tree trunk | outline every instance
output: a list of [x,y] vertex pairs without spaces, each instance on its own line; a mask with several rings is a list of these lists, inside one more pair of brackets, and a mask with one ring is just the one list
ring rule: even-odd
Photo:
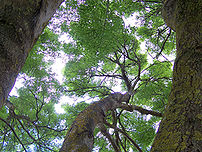
[[102,126],[104,122],[105,113],[109,111],[117,108],[121,106],[123,102],[127,102],[129,100],[130,96],[127,94],[123,95],[119,93],[114,93],[103,99],[90,105],[83,111],[79,114],[68,131],[64,141],[63,144],[62,149],[61,147],[60,152],[91,152],[93,148],[94,139],[94,135],[93,135],[95,127],[99,127],[99,125],[101,130],[102,130]]
[[63,0],[1,0],[0,5],[0,73],[0,109],[5,103],[7,97],[15,82],[17,76],[21,69],[24,64],[29,52],[33,46],[46,25],[51,17],[59,6]]
[[201,115],[201,89],[202,80],[201,82],[202,70],[202,61],[201,63],[202,56],[201,39],[200,35],[201,9],[202,2],[198,0],[165,0],[164,5],[163,15],[167,25],[176,31],[177,40],[177,54],[174,67],[173,79],[173,83],[168,105],[165,112],[151,150],[153,152],[198,152],[202,151],[202,142]]

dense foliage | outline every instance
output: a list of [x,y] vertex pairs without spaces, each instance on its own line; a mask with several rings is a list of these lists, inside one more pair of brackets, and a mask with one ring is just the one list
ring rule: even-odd
[[[18,77],[23,81],[23,87],[18,89],[18,95],[9,97],[9,101],[14,105],[14,109],[4,107],[0,112],[0,136],[1,144],[0,151],[57,151],[59,148],[67,130],[72,123],[78,113],[89,105],[84,102],[80,102],[74,105],[67,104],[63,106],[65,114],[57,114],[54,107],[62,96],[72,96],[81,98],[88,97],[96,101],[114,92],[133,92],[133,96],[129,103],[133,105],[141,106],[146,109],[163,112],[166,105],[171,86],[172,66],[173,51],[175,50],[175,34],[165,25],[160,12],[162,5],[160,0],[153,0],[149,1],[139,0],[135,1],[129,0],[120,1],[114,0],[95,0],[77,1],[73,0],[64,2],[48,26],[40,37],[29,56],[24,67]],[[127,112],[121,109],[117,109],[108,113],[107,118],[108,122],[119,127],[144,151],[148,151],[154,138],[156,128],[161,119],[150,115],[146,116],[136,112]],[[122,151],[138,150],[125,135],[113,129],[109,129],[110,134],[120,146]],[[63,72],[64,78],[63,82],[59,82],[56,78],[51,66],[56,58],[65,55],[68,59]],[[96,129],[94,133],[95,137],[94,149],[105,152],[114,150],[108,140]],[[59,41],[59,36],[67,33],[72,40],[68,43]]]

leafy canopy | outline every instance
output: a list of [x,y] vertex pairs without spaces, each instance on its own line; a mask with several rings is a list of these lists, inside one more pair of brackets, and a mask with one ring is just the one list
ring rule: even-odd
[[[162,6],[161,1],[157,0],[145,1],[138,1],[126,0],[122,1],[112,0],[93,0],[79,1],[73,0],[64,2],[33,48],[19,76],[23,81],[23,87],[18,89],[18,96],[9,96],[9,101],[14,104],[15,110],[5,107],[0,111],[1,151],[22,151],[26,149],[29,151],[57,151],[60,147],[66,131],[70,126],[78,113],[88,106],[86,102],[81,102],[74,105],[62,105],[66,112],[62,114],[57,114],[54,107],[62,96],[90,97],[98,100],[118,90],[122,93],[133,91],[133,96],[130,101],[130,104],[140,106],[147,109],[162,112],[166,105],[171,86],[172,66],[172,61],[169,60],[175,49],[175,34],[164,24],[160,10]],[[155,135],[156,125],[161,119],[150,115],[144,116],[137,112],[128,112],[121,109],[117,109],[108,113],[106,119],[109,123],[114,124],[120,128],[132,138],[139,146],[144,151],[148,151]],[[59,82],[51,68],[55,58],[62,56],[63,53],[68,57],[65,68],[63,72],[64,78],[64,82]],[[122,134],[113,129],[108,129],[112,137],[116,140],[122,151],[137,150],[128,139]],[[94,133],[95,137],[94,149],[105,152],[114,150],[108,140],[96,129]],[[74,40],[67,43],[59,41],[59,36],[63,34],[67,34]],[[132,25],[127,25],[125,18],[130,21],[133,16],[138,24]]]

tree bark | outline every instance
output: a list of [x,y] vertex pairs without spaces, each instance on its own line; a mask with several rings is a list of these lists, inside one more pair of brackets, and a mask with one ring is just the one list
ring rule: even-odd
[[172,88],[167,107],[162,119],[158,132],[151,149],[152,152],[198,152],[202,151],[202,141],[201,116],[201,98],[202,90],[201,86],[202,82],[201,80],[202,72],[202,53],[200,32],[201,32],[200,26],[201,20],[201,8],[202,2],[198,0],[165,0],[163,13],[166,24],[176,31],[177,51],[173,74],[173,81]]
[[8,95],[14,84],[17,76],[21,69],[24,64],[29,52],[33,46],[46,25],[51,17],[59,6],[63,0],[1,0],[0,5],[0,73],[0,109],[4,104]]
[[[71,126],[65,137],[62,147],[59,152],[91,152],[93,148],[94,140],[94,135],[93,135],[95,127],[99,128],[102,134],[107,137],[115,151],[116,152],[120,152],[120,150],[107,131],[104,125],[105,124],[106,124],[112,128],[116,127],[108,123],[105,119],[105,115],[108,111],[112,111],[115,109],[120,108],[124,110],[132,112],[135,110],[141,113],[142,114],[150,114],[154,116],[161,117],[162,117],[162,114],[160,113],[149,110],[144,109],[138,106],[130,105],[127,104],[129,100],[131,96],[130,93],[122,94],[118,93],[114,93],[105,98],[93,103],[80,113],[79,114]],[[140,147],[123,131],[117,128],[115,128],[128,137],[129,138],[138,150],[141,151]]]
[[123,102],[127,102],[131,96],[127,94],[123,95],[119,93],[114,93],[103,99],[90,105],[83,111],[79,114],[68,131],[64,141],[61,150],[60,148],[60,152],[91,152],[93,148],[94,139],[94,135],[93,135],[95,127],[102,127],[104,118],[107,111],[115,109],[121,106]]

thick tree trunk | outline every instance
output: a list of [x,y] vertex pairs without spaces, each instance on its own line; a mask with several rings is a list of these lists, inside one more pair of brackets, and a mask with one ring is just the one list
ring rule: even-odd
[[[135,110],[141,113],[142,114],[150,114],[154,116],[161,117],[163,117],[161,113],[149,110],[147,110],[141,107],[133,105],[123,104],[124,103],[128,103],[128,102],[130,98],[130,93],[122,94],[118,93],[114,93],[105,98],[93,103],[80,113],[79,114],[71,126],[65,137],[62,147],[59,152],[91,152],[93,148],[94,140],[94,135],[93,135],[95,127],[99,128],[102,134],[107,137],[115,151],[116,152],[120,152],[119,148],[108,133],[104,125],[105,124],[107,123],[112,128],[114,128],[114,126],[108,123],[105,119],[105,115],[108,111],[112,111],[115,109],[120,108],[124,110],[132,112]],[[136,143],[133,143],[136,148],[140,151],[142,150],[139,147]],[[121,132],[125,132],[123,131],[121,130]]]
[[60,148],[60,152],[91,152],[93,148],[94,139],[94,135],[93,135],[95,127],[99,127],[99,125],[101,129],[104,120],[105,114],[107,111],[115,109],[121,106],[123,102],[127,102],[129,100],[130,96],[127,94],[123,95],[119,93],[114,93],[103,99],[99,101],[92,104],[79,114],[72,125],[67,133],[61,149]]
[[153,144],[151,151],[154,152],[198,152],[202,151],[202,145],[201,112],[201,89],[202,63],[201,61],[202,57],[202,53],[200,32],[201,32],[200,26],[201,20],[201,8],[202,2],[199,0],[165,0],[163,13],[166,23],[172,28],[176,31],[177,41],[177,54],[175,63],[174,68],[173,79],[173,83],[172,90],[170,95],[169,102],[162,120],[156,137]]
[[24,64],[29,52],[51,17],[59,6],[63,0],[1,0],[0,3],[0,108],[3,106],[8,95],[14,84],[15,80],[23,65]]

